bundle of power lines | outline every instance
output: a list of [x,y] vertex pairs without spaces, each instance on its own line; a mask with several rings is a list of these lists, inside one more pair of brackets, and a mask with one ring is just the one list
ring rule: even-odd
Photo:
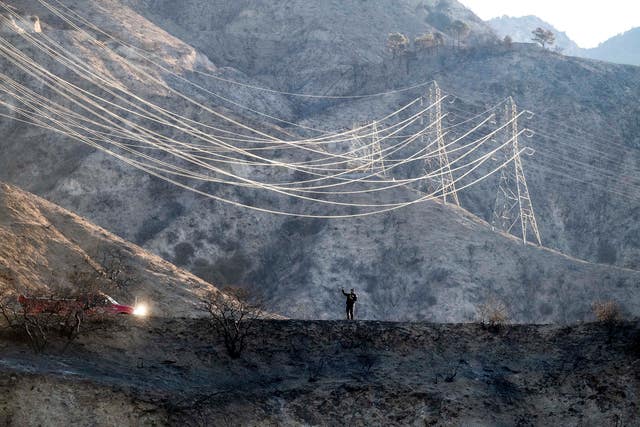
[[[160,88],[177,102],[198,112],[198,120],[162,106],[139,93],[130,85],[72,52],[47,34],[16,30],[16,35],[0,38],[0,54],[13,73],[0,73],[0,103],[4,108],[0,115],[58,133],[108,154],[137,169],[182,188],[219,201],[274,214],[321,218],[342,218],[364,216],[398,209],[429,200],[453,198],[457,201],[457,192],[486,179],[511,163],[523,150],[512,150],[514,141],[526,130],[513,130],[521,113],[496,123],[496,110],[502,103],[449,126],[443,126],[442,104],[445,99],[433,81],[383,93],[350,96],[312,95],[278,91],[225,79],[211,73],[199,72],[203,76],[234,85],[296,97],[343,99],[362,99],[432,87],[431,96],[415,98],[383,117],[347,129],[328,131],[294,123],[241,104],[190,80],[166,66],[151,54],[107,33],[59,2],[57,7],[43,0],[38,1],[71,28],[99,55],[114,59],[148,83]],[[267,120],[300,128],[301,137],[239,119],[172,86],[158,75],[167,76],[209,99],[251,112]],[[10,21],[28,25],[24,18],[4,2],[0,2],[2,24],[9,28]],[[239,191],[253,195],[238,197]],[[118,47],[127,49],[125,57]],[[266,192],[276,197],[263,197]]]

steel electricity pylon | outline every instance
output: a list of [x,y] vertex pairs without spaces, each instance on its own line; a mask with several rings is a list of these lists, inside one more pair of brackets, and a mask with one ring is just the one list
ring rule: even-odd
[[523,168],[518,140],[519,133],[518,126],[518,116],[517,107],[511,96],[505,106],[505,119],[504,143],[509,142],[503,150],[505,160],[512,159],[513,166],[504,167],[501,171],[499,186],[492,218],[492,225],[505,231],[520,236],[525,244],[533,237],[536,243],[541,246],[542,244],[540,235],[525,176]]
[[372,139],[371,144],[372,150],[372,154],[371,158],[372,162],[372,169],[375,170],[377,169],[379,174],[386,178],[386,170],[384,158],[380,142],[380,138],[378,132],[377,122],[374,121],[372,125]]
[[[386,168],[379,137],[377,122],[373,121],[371,125],[371,140],[365,139],[355,135],[352,141],[352,148],[355,153],[354,158],[354,165],[358,168],[360,173],[371,173],[386,176]],[[355,123],[354,130],[358,127]]]
[[[432,141],[436,141],[438,149],[439,178],[437,193],[442,193],[442,198],[445,204],[450,200],[459,207],[460,204],[450,164],[442,129],[442,94],[438,84],[434,81],[430,88],[428,93],[429,103],[433,107],[429,109],[429,122],[433,124],[434,130],[431,134],[432,136]],[[425,162],[425,168],[428,172],[432,172],[433,168],[428,158]]]

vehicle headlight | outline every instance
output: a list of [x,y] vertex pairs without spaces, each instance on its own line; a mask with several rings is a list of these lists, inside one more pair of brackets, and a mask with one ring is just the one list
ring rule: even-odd
[[147,316],[148,312],[148,308],[146,304],[137,304],[134,309],[133,313],[135,316],[139,316],[142,317]]

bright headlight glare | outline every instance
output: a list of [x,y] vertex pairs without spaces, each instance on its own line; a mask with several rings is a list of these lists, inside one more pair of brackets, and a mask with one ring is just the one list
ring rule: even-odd
[[146,316],[148,313],[148,309],[146,305],[144,304],[139,304],[135,306],[133,313],[136,316]]

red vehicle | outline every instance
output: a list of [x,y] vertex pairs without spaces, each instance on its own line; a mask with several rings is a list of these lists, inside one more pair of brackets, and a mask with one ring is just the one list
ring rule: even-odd
[[18,299],[23,308],[27,314],[51,313],[60,314],[68,314],[77,311],[82,311],[86,314],[90,315],[105,314],[111,315],[122,314],[138,314],[139,310],[136,310],[134,307],[120,304],[108,295],[100,293],[82,296],[76,299],[36,298],[31,298],[20,295]]

